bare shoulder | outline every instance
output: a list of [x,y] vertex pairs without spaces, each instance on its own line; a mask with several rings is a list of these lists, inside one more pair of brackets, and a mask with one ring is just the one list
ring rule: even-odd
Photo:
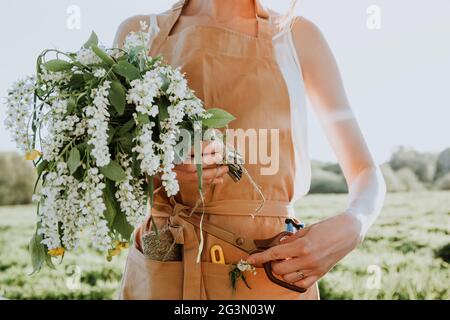
[[323,34],[322,33],[319,28],[315,23],[308,19],[304,17],[300,16],[295,16],[292,25],[293,32],[295,36],[302,37],[316,38],[321,36]]
[[150,17],[155,16],[157,20],[157,24],[160,25],[169,17],[172,10],[168,10],[163,12],[155,14],[141,14],[132,16],[128,18],[121,22],[116,32],[116,35],[114,41],[114,46],[122,46],[125,39],[128,34],[132,32],[137,32],[141,30],[141,22],[145,22],[148,25],[150,25]]
[[303,17],[295,17],[292,27],[292,32],[294,43],[299,51],[300,55],[308,55],[329,50],[328,44],[322,32],[316,24],[309,20]]
[[116,32],[113,45],[116,46],[122,47],[124,41],[127,35],[131,32],[136,32],[140,30],[141,28],[141,21],[145,22],[145,23],[149,24],[150,20],[150,16],[148,15],[135,15],[128,18],[121,22]]
[[150,18],[149,16],[151,15],[146,15],[140,14],[142,15],[136,15],[129,17],[122,22],[119,26],[119,30],[129,30],[134,31],[139,30],[141,21],[146,21],[144,22],[148,23]]

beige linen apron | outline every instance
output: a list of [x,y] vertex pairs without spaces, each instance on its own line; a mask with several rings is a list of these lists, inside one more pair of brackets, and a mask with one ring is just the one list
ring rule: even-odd
[[[206,188],[204,221],[209,221],[235,233],[256,239],[269,238],[285,230],[285,217],[294,215],[292,207],[295,161],[293,144],[291,136],[291,117],[289,93],[273,53],[272,36],[276,31],[274,26],[269,22],[267,14],[257,5],[258,35],[254,37],[219,27],[198,25],[188,27],[175,34],[170,34],[181,13],[184,1],[174,6],[168,14],[157,16],[160,30],[152,44],[150,52],[152,56],[162,54],[166,62],[186,73],[189,85],[204,102],[207,108],[216,107],[223,108],[235,116],[236,120],[231,123],[230,128],[253,129],[278,129],[280,150],[279,169],[275,175],[260,175],[261,164],[245,164],[246,168],[262,190],[266,199],[265,207],[254,219],[250,216],[261,201],[248,179],[236,183],[227,175],[223,184]],[[266,276],[263,268],[257,268],[257,275],[247,274],[250,289],[240,280],[234,294],[231,288],[229,274],[231,264],[247,257],[246,253],[204,232],[204,245],[200,263],[196,262],[200,237],[199,230],[180,218],[179,213],[188,213],[188,208],[194,206],[199,196],[196,184],[182,184],[178,195],[170,201],[163,190],[155,194],[155,204],[152,215],[163,223],[169,219],[172,232],[183,245],[183,261],[171,262],[154,261],[144,256],[141,249],[141,237],[150,227],[149,218],[135,233],[135,245],[131,247],[127,260],[120,293],[120,299],[287,299],[291,300],[318,299],[317,285],[302,294],[288,290],[271,282]],[[226,264],[211,264],[210,247],[216,244],[222,245]],[[270,141],[259,141],[259,147],[263,144],[270,143]]]

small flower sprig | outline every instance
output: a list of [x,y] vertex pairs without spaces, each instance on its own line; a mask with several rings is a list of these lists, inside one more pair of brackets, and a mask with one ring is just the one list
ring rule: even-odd
[[232,264],[233,268],[229,273],[231,285],[234,293],[236,290],[237,283],[239,279],[242,279],[245,285],[250,289],[252,289],[251,288],[248,283],[244,274],[244,272],[250,271],[253,275],[256,275],[256,268],[245,260],[241,259],[237,264]]

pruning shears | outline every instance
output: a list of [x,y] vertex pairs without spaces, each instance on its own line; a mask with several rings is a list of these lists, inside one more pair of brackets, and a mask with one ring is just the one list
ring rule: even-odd
[[[266,239],[250,239],[242,235],[238,235],[217,225],[204,221],[202,224],[202,229],[213,236],[218,238],[251,255],[252,254],[262,252],[272,247],[279,245],[281,240],[282,239],[287,236],[293,235],[293,232],[285,231],[279,233],[273,237]],[[302,293],[306,292],[306,289],[287,282],[280,279],[273,274],[272,269],[271,261],[270,261],[263,264],[265,272],[270,281],[285,288]],[[199,228],[201,220],[199,216],[193,213],[189,216],[180,216],[186,221]],[[298,230],[298,229],[303,227],[303,224],[297,223],[291,218],[286,218],[285,223],[294,227]]]

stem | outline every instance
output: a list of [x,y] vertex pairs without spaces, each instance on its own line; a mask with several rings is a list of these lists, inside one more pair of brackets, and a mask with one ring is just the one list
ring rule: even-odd
[[53,164],[49,169],[48,171],[51,172],[54,168],[56,166],[57,160],[61,160],[60,159],[65,153],[68,149],[69,146],[73,146],[72,145],[74,142],[74,140],[73,140],[67,144],[63,149],[55,160]]

